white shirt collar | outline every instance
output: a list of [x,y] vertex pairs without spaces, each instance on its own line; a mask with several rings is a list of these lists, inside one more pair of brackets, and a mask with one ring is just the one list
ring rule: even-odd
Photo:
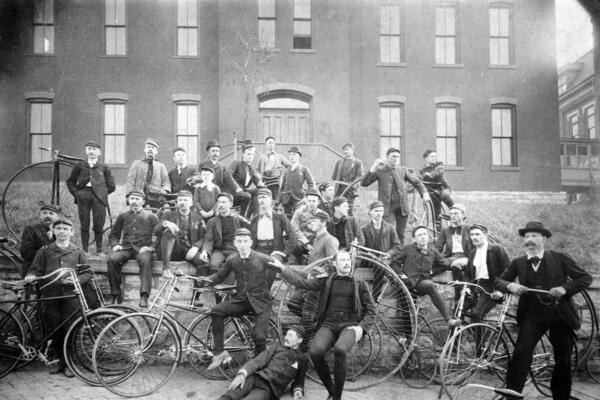
[[527,260],[531,259],[532,257],[536,256],[541,260],[543,258],[544,254],[544,250],[543,249],[539,252],[534,254],[527,254]]

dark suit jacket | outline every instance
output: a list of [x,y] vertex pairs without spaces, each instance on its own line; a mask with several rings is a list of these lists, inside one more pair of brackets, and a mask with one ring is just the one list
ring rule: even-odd
[[[288,256],[292,255],[297,241],[296,233],[287,217],[283,214],[273,212],[272,216],[274,239],[274,250],[283,252]],[[253,240],[253,248],[256,249],[257,243],[257,239],[258,221],[261,216],[257,214],[253,216],[250,222],[250,230]],[[284,239],[284,232],[286,236]]]
[[[192,211],[190,214],[190,241],[192,245],[201,248],[202,246],[202,242],[206,232],[206,225],[202,217],[201,217],[196,213]],[[169,228],[163,227],[162,222],[167,221],[174,223],[182,230],[183,224],[179,210],[167,210],[163,215],[158,223],[154,228],[153,233],[156,237],[155,246],[156,250],[160,248],[160,244],[164,230]]]
[[[510,266],[510,259],[504,248],[498,245],[489,242],[486,255],[486,261],[489,278],[492,282],[504,272]],[[473,263],[476,251],[475,247],[469,256],[467,265],[465,268],[465,277],[467,281],[471,282],[475,280],[476,274],[476,268]],[[493,287],[489,287],[488,289],[493,289]]]
[[[452,256],[452,235],[449,227],[446,227],[441,230],[440,234],[436,240],[436,247],[438,251],[442,254],[442,257],[447,258]],[[463,224],[461,234],[461,241],[464,252],[467,257],[474,251],[474,247],[470,239],[469,224]]]
[[168,173],[169,178],[171,185],[171,192],[175,194],[182,190],[187,190],[194,194],[194,189],[189,185],[187,183],[187,179],[198,173],[194,168],[187,166],[183,168],[181,174],[178,173],[177,168],[175,168]]
[[422,254],[416,243],[412,243],[404,246],[395,261],[403,265],[403,271],[408,279],[409,287],[414,287],[422,280],[431,279],[431,275],[434,275],[446,270],[447,262],[443,259],[438,251],[432,246],[428,244],[426,254]]
[[[342,169],[345,158],[343,158],[337,161],[334,167],[332,175],[332,180],[339,181],[348,182],[352,182],[359,178],[364,174],[363,165],[362,161],[354,157],[353,157],[351,161],[352,162],[351,167],[344,175]],[[338,197],[341,193],[348,187],[340,184],[335,184],[335,192]],[[348,189],[346,193],[346,197],[351,198],[358,196],[353,186],[353,188]]]
[[245,370],[249,376],[256,373],[269,383],[273,395],[278,398],[282,395],[289,384],[293,381],[291,386],[292,392],[298,389],[304,391],[305,372],[308,365],[308,359],[307,355],[302,353],[299,349],[295,350],[287,348],[280,344],[275,344],[270,346],[264,351],[254,358],[246,362],[241,369]]
[[87,183],[91,181],[92,185],[91,187],[95,195],[105,207],[108,206],[108,194],[114,192],[116,187],[114,178],[109,168],[98,160],[92,169],[86,161],[81,161],[74,166],[69,177],[66,182],[69,192],[75,197],[75,204],[77,204],[77,191],[85,188]]
[[20,253],[23,259],[23,268],[22,273],[24,277],[26,275],[33,260],[36,254],[41,247],[55,241],[54,234],[50,240],[45,233],[52,230],[41,223],[38,223],[34,225],[29,225],[24,228],[20,249]]
[[237,184],[228,170],[225,165],[219,162],[215,165],[208,158],[199,164],[199,170],[204,166],[212,168],[214,170],[214,174],[213,183],[220,187],[221,192],[227,192],[233,194],[239,186]]
[[[358,220],[354,217],[347,217],[345,222],[344,231],[344,236],[346,244],[346,249],[350,249],[350,245],[356,238],[360,246],[365,246],[365,239]],[[327,224],[327,230],[332,236],[336,235],[334,222],[333,224],[333,217]]]
[[262,313],[271,310],[272,304],[271,287],[276,276],[275,270],[267,264],[274,259],[257,252],[251,251],[247,268],[243,268],[240,253],[234,253],[228,257],[224,264],[217,273],[212,274],[208,277],[213,283],[217,284],[223,282],[232,271],[235,276],[237,288],[237,292],[231,296],[231,302],[242,302],[248,299],[256,313]]
[[[256,172],[252,166],[240,160],[235,160],[229,167],[229,171],[233,178],[242,189],[247,190],[250,188],[253,183],[256,186],[264,186],[261,176]],[[247,177],[248,172],[246,166],[249,168],[251,177],[247,186],[245,184]]]
[[[567,254],[550,250],[545,250],[543,258],[549,277],[547,285],[549,288],[561,286],[566,290],[565,296],[561,297],[556,307],[556,311],[569,327],[575,330],[579,329],[581,322],[572,300],[572,296],[588,287],[592,283],[592,279],[591,275],[578,266],[576,262]],[[527,256],[524,255],[513,260],[508,268],[500,277],[496,279],[496,288],[504,292],[508,291],[507,286],[518,277],[520,282],[525,282],[527,273]],[[520,296],[517,312],[517,323],[524,317],[522,312],[527,296]]]
[[389,215],[392,198],[392,194],[393,182],[395,181],[398,191],[402,215],[408,216],[411,208],[409,203],[407,182],[412,184],[422,196],[425,191],[425,187],[420,180],[410,175],[405,167],[391,168],[387,165],[379,168],[372,174],[369,170],[363,178],[361,185],[367,187],[378,180],[378,199],[384,204],[385,216]]
[[[324,320],[329,302],[331,286],[333,279],[337,274],[335,273],[325,277],[308,279],[302,276],[299,272],[287,269],[282,272],[282,276],[286,281],[300,289],[305,289],[311,291],[315,291],[319,293],[319,300],[316,318],[317,330]],[[372,294],[365,281],[361,281],[357,280],[352,277],[354,288],[354,306],[353,317],[363,329],[364,332],[368,331],[375,319],[376,312],[375,303],[373,299]]]
[[[210,254],[215,248],[217,249],[221,248],[222,244],[222,223],[221,216],[218,214],[211,218],[208,222],[206,228],[206,233],[204,237],[204,241],[201,249],[206,251]],[[246,219],[237,215],[232,215],[234,222],[234,229],[236,230],[240,228],[249,228],[249,224]]]
[[390,256],[392,258],[399,254],[402,248],[402,245],[396,232],[393,226],[385,221],[382,221],[381,232],[381,243],[378,245],[375,241],[375,229],[372,222],[370,222],[362,227],[362,231],[365,238],[365,247],[371,248],[375,250],[379,250],[387,252]]

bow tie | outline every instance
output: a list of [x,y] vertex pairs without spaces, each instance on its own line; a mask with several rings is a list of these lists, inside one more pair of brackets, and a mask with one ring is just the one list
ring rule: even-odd
[[450,227],[450,233],[452,234],[456,234],[461,235],[462,233],[462,226],[458,226],[454,227]]
[[346,217],[344,216],[340,218],[338,218],[334,217],[333,220],[334,224],[343,223],[347,222],[346,221]]
[[538,264],[541,260],[539,257],[535,256],[528,259],[528,265],[534,265]]
[[422,253],[424,255],[428,254],[427,253],[427,248],[425,247],[426,248],[422,248],[418,247],[418,251]]

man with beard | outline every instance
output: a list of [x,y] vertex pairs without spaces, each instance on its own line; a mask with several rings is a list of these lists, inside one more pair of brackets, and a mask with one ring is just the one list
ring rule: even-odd
[[54,241],[55,237],[52,230],[52,225],[58,218],[59,210],[53,204],[45,204],[40,207],[39,216],[39,222],[33,225],[26,226],[23,231],[20,249],[20,253],[23,259],[23,269],[21,272],[23,278],[27,275],[30,266],[36,254],[40,248]]
[[101,149],[100,145],[94,142],[89,142],[84,146],[87,160],[77,163],[73,168],[70,176],[66,182],[69,192],[74,196],[74,201],[78,208],[81,234],[81,240],[83,251],[88,253],[90,221],[90,211],[93,217],[93,230],[97,256],[105,257],[102,246],[104,226],[108,204],[108,195],[116,190],[115,181],[109,168],[99,160]]
[[377,181],[378,183],[378,200],[384,204],[385,213],[384,217],[386,221],[394,225],[400,241],[404,243],[405,231],[410,211],[409,204],[407,183],[412,184],[422,197],[424,202],[431,201],[429,194],[425,189],[421,181],[411,176],[405,167],[400,166],[400,162],[401,154],[399,149],[393,148],[389,148],[386,153],[386,159],[377,159],[365,175],[361,184],[362,186],[367,187]]
[[283,345],[276,343],[260,354],[243,365],[229,386],[229,390],[218,399],[221,400],[264,400],[279,399],[290,384],[294,400],[303,400],[305,374],[308,364],[308,357],[299,349],[304,337],[304,329],[299,326],[292,326],[286,332]]
[[327,231],[338,240],[340,250],[350,250],[350,244],[356,241],[359,246],[364,246],[365,240],[359,224],[356,218],[349,216],[349,200],[345,197],[338,197],[333,200],[332,204],[334,211],[334,215],[328,224]]
[[126,193],[130,193],[134,190],[138,191],[142,191],[147,200],[150,207],[157,208],[163,207],[161,203],[158,199],[159,195],[163,195],[171,191],[171,186],[167,170],[164,164],[158,161],[156,157],[158,153],[159,147],[158,141],[152,138],[148,138],[145,142],[144,151],[145,157],[140,160],[134,160],[128,172],[126,188]]
[[318,191],[313,189],[306,192],[305,200],[305,204],[297,209],[294,213],[292,218],[291,223],[296,233],[297,240],[295,245],[294,256],[297,262],[301,264],[303,263],[303,256],[310,253],[313,247],[313,243],[316,235],[309,227],[310,220],[319,210],[318,206],[320,201],[320,196]]
[[[506,377],[506,387],[519,392],[523,390],[536,345],[543,335],[549,331],[549,339],[553,348],[555,365],[553,370],[550,387],[554,400],[569,400],[572,385],[571,374],[571,354],[574,331],[580,328],[581,321],[571,297],[588,287],[592,281],[591,275],[586,272],[566,253],[545,249],[546,240],[553,235],[541,222],[533,221],[517,232],[523,237],[526,254],[513,259],[509,267],[496,281],[496,288],[504,292],[509,292],[520,296],[517,311],[517,320],[519,331],[513,354],[509,362]],[[543,294],[528,292],[529,288],[547,290],[550,294]],[[513,281],[518,277],[519,283]]]
[[236,231],[241,228],[248,228],[249,224],[247,220],[237,215],[231,214],[231,208],[233,204],[233,196],[229,193],[220,193],[217,199],[217,212],[215,216],[209,220],[200,255],[200,259],[205,262],[208,262],[210,271],[216,271],[231,254],[236,253],[236,248],[234,242]]
[[199,250],[201,248],[206,229],[204,221],[199,215],[192,211],[193,195],[188,191],[180,191],[177,195],[177,211],[166,211],[161,219],[161,221],[154,229],[154,234],[156,237],[156,243],[155,247],[159,248],[163,263],[163,277],[168,279],[172,277],[172,272],[170,266],[170,261],[182,261],[186,260],[196,267],[196,272],[198,276],[209,274],[206,261],[201,260]]
[[[352,183],[363,175],[363,166],[362,161],[354,156],[354,145],[351,143],[345,143],[342,148],[345,157],[336,162],[332,175],[332,180],[340,182]],[[354,200],[359,195],[354,187],[347,188],[349,187],[347,185],[336,183],[335,196],[341,196],[343,192],[345,197],[348,199],[349,209],[349,215],[353,216]]]
[[[275,260],[269,263],[280,270],[283,280],[295,286],[318,294],[317,330],[311,342],[309,352],[315,369],[332,400],[341,400],[347,372],[347,365],[346,360],[353,347],[370,328],[374,321],[376,311],[374,301],[366,282],[355,279],[352,275],[352,262],[350,254],[341,250],[335,257],[335,272],[331,275],[313,279],[308,279]],[[333,348],[334,354],[334,379],[332,380],[330,368],[325,358],[326,353]]]
[[145,197],[143,192],[134,189],[127,195],[130,210],[120,214],[117,218],[109,236],[109,241],[112,251],[107,260],[108,277],[113,303],[122,303],[123,297],[121,286],[121,267],[130,259],[136,258],[139,267],[140,281],[140,307],[148,307],[148,299],[152,286],[152,264],[154,248],[152,244],[153,231],[159,222],[157,216],[143,208]]
[[253,213],[253,197],[259,187],[265,187],[262,179],[252,166],[255,155],[255,147],[251,144],[243,145],[242,152],[242,160],[233,161],[229,169],[235,181],[242,190],[235,194],[234,205],[240,206],[240,214],[247,218]]
[[221,147],[216,140],[210,140],[207,145],[206,149],[208,153],[207,158],[199,164],[199,168],[208,167],[213,171],[213,183],[218,186],[221,192],[235,193],[243,191],[233,178],[229,170],[225,166],[224,164],[219,161],[220,155]]
[[185,190],[192,192],[194,192],[189,182],[189,179],[195,176],[197,172],[193,167],[189,167],[187,164],[186,150],[181,147],[176,147],[173,151],[173,155],[175,164],[175,168],[168,173],[169,178],[171,185],[171,193],[175,194]]
[[272,206],[273,201],[271,195],[271,190],[262,188],[257,191],[258,213],[250,220],[250,231],[252,235],[253,243],[253,249],[261,253],[269,255],[282,261],[293,254],[296,241],[296,234],[290,222],[284,214],[274,213]]

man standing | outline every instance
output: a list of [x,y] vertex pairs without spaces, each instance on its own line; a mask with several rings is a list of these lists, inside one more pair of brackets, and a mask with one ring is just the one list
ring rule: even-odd
[[317,213],[320,200],[320,195],[315,189],[306,191],[305,204],[297,209],[294,213],[291,222],[296,234],[297,243],[295,244],[294,255],[298,263],[302,263],[303,254],[308,254],[312,249],[313,242],[316,235],[309,227],[310,219]]
[[232,271],[235,276],[237,291],[232,297],[214,306],[210,311],[214,340],[214,359],[207,369],[213,369],[232,358],[224,348],[224,319],[229,316],[239,316],[251,314],[256,314],[253,332],[255,347],[255,357],[266,349],[266,334],[268,322],[271,315],[272,303],[271,289],[276,273],[269,265],[270,257],[252,250],[252,239],[249,229],[241,228],[235,231],[235,248],[239,251],[228,257],[223,267],[216,273],[203,279],[216,284],[223,282]]
[[247,228],[249,225],[248,221],[242,217],[231,214],[231,208],[233,204],[233,196],[229,193],[220,193],[217,199],[217,214],[209,220],[205,237],[200,255],[200,259],[209,263],[209,267],[210,271],[216,271],[230,255],[236,252],[236,248],[234,242],[236,231],[241,228]]
[[291,165],[289,161],[282,155],[275,151],[276,141],[274,137],[270,136],[265,139],[266,152],[259,158],[257,170],[263,177],[267,186],[271,191],[274,199],[278,198],[280,179],[283,173],[284,169]]
[[296,242],[296,234],[290,222],[284,214],[274,213],[272,206],[273,201],[271,196],[271,191],[265,188],[260,188],[257,193],[258,207],[259,205],[258,213],[254,215],[250,222],[250,231],[252,235],[253,243],[253,249],[259,252],[273,257],[277,257],[280,261],[292,255]]
[[[471,240],[474,246],[474,250],[470,255],[465,270],[465,280],[482,286],[487,292],[492,293],[494,290],[494,282],[510,266],[510,259],[504,248],[488,241],[488,230],[484,225],[475,224],[470,226],[469,230]],[[469,313],[473,322],[482,322],[487,313],[498,303],[493,298],[502,296],[501,292],[491,297],[485,292],[480,290],[475,289],[476,303],[469,306],[475,306]]]
[[155,208],[159,208],[163,206],[158,199],[158,195],[165,194],[171,191],[171,186],[167,170],[164,164],[158,161],[156,157],[158,153],[159,147],[158,141],[152,138],[148,138],[145,142],[144,152],[145,156],[142,160],[134,160],[128,172],[126,188],[126,194],[135,190],[142,192],[148,201],[148,205]]
[[87,253],[89,244],[90,211],[93,217],[93,230],[97,256],[105,257],[102,246],[104,226],[106,217],[106,210],[108,206],[108,195],[116,190],[115,181],[109,168],[99,160],[101,149],[100,145],[94,142],[89,142],[84,146],[87,160],[79,162],[73,167],[70,177],[66,181],[69,192],[73,195],[75,204],[77,204],[81,231],[81,240],[83,251]]
[[251,144],[245,144],[242,150],[242,160],[233,161],[229,168],[234,179],[242,191],[236,193],[234,204],[240,207],[240,214],[247,218],[252,214],[254,208],[252,202],[257,189],[264,186],[262,179],[252,166],[255,154],[255,147]]
[[443,163],[437,160],[437,154],[435,150],[427,149],[422,156],[425,161],[425,165],[420,171],[420,176],[423,182],[428,183],[430,187],[428,190],[437,192],[437,196],[432,196],[432,200],[436,220],[438,219],[441,211],[441,202],[444,202],[448,207],[452,207],[454,203],[451,197],[451,188],[445,177]]
[[[42,247],[37,253],[25,278],[26,282],[33,282],[36,278],[50,273],[60,268],[69,268],[78,270],[80,283],[84,289],[92,275],[89,265],[83,266],[86,262],[85,253],[69,242],[74,233],[72,221],[65,219],[58,219],[53,224],[53,230],[56,237],[56,241]],[[50,367],[50,374],[56,374],[64,371],[65,377],[74,377],[73,373],[69,368],[65,368],[65,362],[63,356],[63,344],[68,325],[56,330],[63,321],[80,308],[80,303],[77,297],[64,298],[44,301],[42,317],[48,332],[56,331],[52,336],[52,344],[49,350],[53,353],[50,357],[57,357],[58,361]],[[73,285],[63,278],[42,289],[41,298],[49,298],[73,295]]]
[[33,225],[29,225],[24,228],[20,249],[20,253],[23,260],[23,270],[21,271],[22,277],[25,277],[34,258],[39,249],[45,245],[52,243],[55,239],[52,229],[52,225],[58,218],[59,210],[53,204],[45,204],[41,206],[39,214],[39,222]]
[[[374,321],[376,311],[374,301],[366,282],[357,280],[351,275],[352,263],[350,253],[341,250],[335,258],[335,273],[321,278],[309,279],[290,269],[278,261],[274,261],[270,264],[280,269],[283,279],[296,287],[318,293],[317,330],[310,345],[310,355],[315,369],[327,391],[333,400],[341,399],[347,372],[347,356],[355,345],[370,328]],[[334,351],[334,379],[332,380],[331,373],[325,355],[332,347]]]
[[[555,365],[553,370],[550,388],[554,400],[569,400],[571,391],[571,345],[575,330],[579,329],[581,321],[572,301],[572,296],[588,287],[592,281],[591,275],[581,269],[568,254],[545,249],[545,243],[553,234],[540,222],[533,221],[527,223],[525,228],[519,229],[519,235],[523,237],[526,254],[513,260],[508,268],[496,281],[496,287],[503,292],[509,291],[516,295],[520,295],[517,312],[517,322],[519,326],[519,333],[512,356],[509,362],[506,378],[506,388],[522,392],[528,374],[535,346],[541,337],[548,331],[554,354]],[[528,288],[548,290],[549,294],[528,293]],[[518,277],[520,283],[512,282]]]
[[156,243],[155,247],[160,248],[160,252],[163,263],[163,277],[168,279],[172,277],[172,272],[170,266],[170,261],[182,261],[186,260],[195,267],[197,276],[203,276],[209,273],[207,263],[200,259],[200,250],[206,229],[206,227],[203,219],[191,209],[193,201],[191,192],[187,191],[180,191],[177,195],[177,210],[173,211],[169,210],[165,212],[159,224],[155,225],[154,232],[156,239]]
[[386,221],[395,224],[396,231],[401,242],[404,242],[405,233],[404,233],[408,220],[410,210],[409,205],[407,182],[413,185],[422,197],[424,201],[431,201],[429,194],[425,189],[421,181],[411,176],[405,167],[400,166],[400,159],[401,155],[400,150],[393,148],[389,148],[386,153],[387,160],[378,159],[374,162],[370,169],[365,175],[361,184],[362,186],[367,187],[376,181],[378,182],[378,200],[384,204],[385,213],[384,217]]
[[340,250],[350,250],[350,246],[355,240],[359,246],[365,246],[365,240],[358,221],[356,218],[349,216],[349,200],[345,197],[338,197],[333,200],[332,204],[334,211],[334,216],[330,221],[327,228],[330,234],[334,236],[338,240]]
[[[332,180],[340,182],[352,183],[362,176],[364,174],[362,161],[354,157],[354,145],[351,143],[345,143],[342,148],[345,157],[336,162],[332,175]],[[348,198],[349,206],[349,215],[353,216],[354,200],[358,195],[357,190],[353,187],[348,188],[348,185],[336,183],[335,196],[339,198],[345,190],[344,197]]]
[[173,155],[175,164],[175,168],[168,173],[169,180],[171,185],[171,193],[176,194],[183,190],[193,192],[192,186],[188,183],[188,179],[197,174],[195,169],[187,165],[187,161],[186,150],[181,147],[176,147],[173,151]]
[[112,251],[107,260],[108,277],[112,296],[112,301],[119,304],[124,300],[121,288],[121,267],[130,259],[136,258],[139,266],[140,282],[140,307],[147,307],[152,285],[152,263],[154,248],[152,244],[152,234],[159,222],[157,216],[143,208],[145,197],[143,192],[134,189],[127,195],[130,210],[123,213],[118,216],[109,236],[109,240]]
[[218,186],[221,192],[226,192],[231,193],[242,192],[242,190],[233,178],[229,170],[225,166],[224,164],[219,161],[221,147],[216,140],[210,140],[207,145],[206,149],[208,153],[207,158],[199,164],[199,168],[208,167],[213,170],[213,183]]
[[300,160],[302,156],[301,150],[296,146],[292,146],[288,152],[289,158],[291,165],[285,171],[282,177],[281,188],[279,195],[279,199],[284,208],[285,215],[291,215],[294,213],[297,203],[304,198],[304,184],[306,183],[308,189],[314,189],[315,182],[308,168],[300,164]]
[[229,386],[229,390],[218,399],[221,400],[264,400],[279,399],[284,393],[290,384],[294,400],[303,400],[305,372],[308,364],[308,357],[299,349],[304,337],[304,329],[299,326],[293,326],[288,329],[284,339],[284,345],[277,343],[243,365]]

